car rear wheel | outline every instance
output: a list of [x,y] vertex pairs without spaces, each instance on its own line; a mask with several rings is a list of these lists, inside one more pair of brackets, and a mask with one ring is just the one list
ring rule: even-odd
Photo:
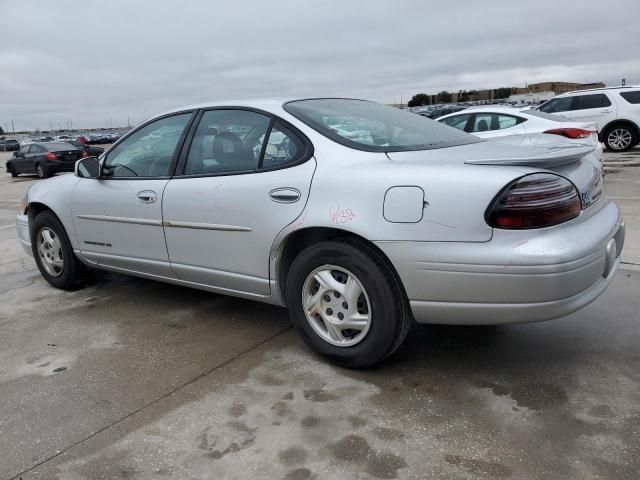
[[76,258],[64,228],[58,219],[50,211],[44,211],[36,215],[32,223],[31,232],[32,251],[38,268],[43,276],[52,286],[62,289],[71,289],[78,284],[84,271],[83,264]]
[[339,365],[352,368],[369,367],[390,355],[402,344],[412,320],[402,287],[380,253],[364,242],[338,241],[328,241],[308,247],[297,256],[290,268],[286,286],[286,296],[293,325],[308,345],[314,350]]
[[37,164],[36,167],[36,173],[39,178],[44,179],[49,177],[49,174],[47,170],[41,164]]
[[638,142],[638,134],[632,127],[625,125],[615,125],[608,129],[604,138],[605,144],[608,150],[613,151],[625,151],[635,146]]

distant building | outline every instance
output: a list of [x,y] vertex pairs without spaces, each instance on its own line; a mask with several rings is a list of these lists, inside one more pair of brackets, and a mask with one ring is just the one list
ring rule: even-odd
[[549,92],[547,91],[555,92],[556,95],[572,91],[605,87],[605,84],[601,82],[593,83],[582,83],[560,82],[541,82],[543,83],[528,84],[528,86],[524,88],[516,88],[513,93],[520,94],[542,92]]

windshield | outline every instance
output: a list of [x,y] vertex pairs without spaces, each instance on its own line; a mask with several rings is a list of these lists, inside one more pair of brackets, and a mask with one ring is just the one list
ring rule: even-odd
[[362,100],[340,99],[311,99],[288,102],[284,106],[285,110],[325,136],[343,145],[360,150],[376,152],[391,152],[442,148],[479,142],[478,138],[427,118],[396,108]]

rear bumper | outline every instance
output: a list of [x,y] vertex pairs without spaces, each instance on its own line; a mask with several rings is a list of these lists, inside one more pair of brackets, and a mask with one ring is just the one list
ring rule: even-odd
[[33,255],[31,246],[31,242],[29,229],[28,216],[19,214],[16,218],[16,223],[18,238],[24,250],[27,254],[31,256]]
[[68,172],[73,172],[75,165],[76,161],[59,162],[55,161],[50,161],[45,164],[43,164],[46,169],[49,173]]
[[539,230],[519,231],[495,230],[491,241],[482,243],[406,242],[376,242],[396,267],[406,290],[415,319],[421,323],[466,324],[496,324],[540,321],[564,316],[585,306],[597,298],[611,282],[620,262],[619,256],[624,242],[624,224],[617,206],[609,200],[602,200],[575,219],[562,225]]

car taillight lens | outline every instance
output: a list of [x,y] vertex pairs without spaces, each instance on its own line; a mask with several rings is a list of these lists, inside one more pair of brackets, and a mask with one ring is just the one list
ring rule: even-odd
[[509,229],[517,229],[540,228],[559,224],[574,218],[580,214],[582,208],[578,192],[574,185],[566,179],[555,174],[539,173],[524,176],[507,186],[494,200],[487,211],[486,218],[489,225],[496,228]]
[[52,152],[47,152],[46,156],[44,157],[48,160],[57,160],[57,159],[56,155]]
[[86,150],[83,150],[81,155],[83,159],[84,158],[88,156],[88,154]]
[[548,134],[554,134],[564,136],[564,137],[573,139],[588,138],[593,132],[589,130],[582,129],[576,128],[558,128],[556,129],[552,129],[542,132]]

